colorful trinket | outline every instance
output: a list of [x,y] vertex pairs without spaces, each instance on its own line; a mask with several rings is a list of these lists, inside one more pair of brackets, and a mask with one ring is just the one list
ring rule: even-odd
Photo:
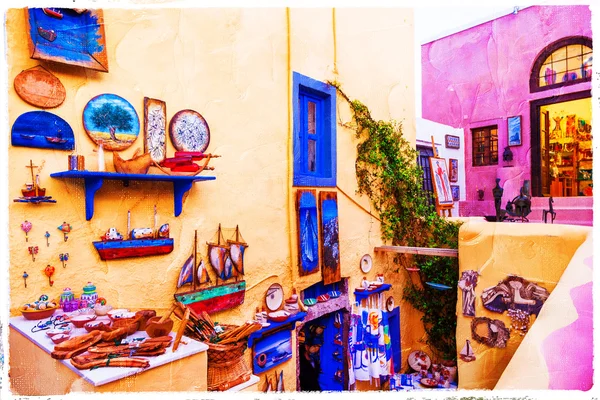
[[74,299],[74,295],[72,291],[68,286],[67,288],[65,288],[60,296],[59,303],[61,308],[66,312],[65,307],[68,302],[72,302]]
[[44,270],[45,275],[48,277],[50,286],[53,286],[54,281],[52,279],[51,281],[51,276],[54,274],[55,270],[54,266],[48,265],[47,266]]
[[25,232],[26,238],[26,242],[28,242],[28,233],[31,229],[32,227],[32,223],[26,220],[21,224],[21,229]]
[[26,281],[29,275],[28,275],[26,271],[24,271],[23,276],[25,288],[27,288],[27,284]]
[[62,263],[63,268],[66,268],[66,260],[67,262],[69,258],[69,254],[67,253],[61,253],[60,255],[59,253],[59,258]]
[[46,231],[45,235],[44,235],[46,239],[47,243],[47,247],[49,247],[49,239],[50,235],[48,231]]
[[38,246],[32,246],[28,247],[29,254],[33,255],[32,256],[32,260],[35,261],[35,256],[38,252]]
[[98,295],[96,291],[96,286],[94,285],[90,282],[88,282],[88,284],[83,287],[83,293],[81,296],[81,301],[83,301],[87,302],[88,306],[91,307],[95,304],[97,299],[98,299]]
[[66,242],[68,239],[67,233],[68,233],[72,230],[72,226],[69,224],[65,222],[63,222],[63,224],[56,228],[59,229],[64,235],[64,241]]

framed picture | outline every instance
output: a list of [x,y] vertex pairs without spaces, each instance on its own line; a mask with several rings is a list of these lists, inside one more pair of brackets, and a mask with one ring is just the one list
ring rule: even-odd
[[108,61],[105,38],[103,14],[102,10],[89,9],[85,10],[62,8],[30,8],[25,10],[27,19],[30,57],[35,59],[55,62],[83,67],[108,73]]
[[459,136],[451,135],[446,135],[445,138],[445,144],[446,148],[455,149],[459,149],[460,147],[460,138]]
[[438,207],[443,205],[446,206],[452,206],[453,202],[449,179],[448,176],[448,171],[445,158],[430,157],[429,159],[430,165],[435,196],[436,196],[436,204]]
[[458,160],[456,159],[449,159],[449,181],[452,182],[458,182]]
[[507,119],[508,129],[508,146],[518,146],[522,144],[521,120],[521,116],[514,116]]
[[459,201],[460,199],[460,186],[458,185],[451,185],[451,187],[452,197],[454,201]]

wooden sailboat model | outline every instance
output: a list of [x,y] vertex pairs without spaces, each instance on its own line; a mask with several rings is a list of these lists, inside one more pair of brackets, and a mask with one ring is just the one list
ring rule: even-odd
[[[246,281],[237,279],[243,275],[243,253],[248,246],[241,237],[237,226],[235,239],[226,241],[222,237],[221,225],[219,225],[216,243],[208,243],[208,260],[216,276],[216,285],[202,288],[198,286],[211,282],[205,266],[202,260],[198,263],[197,258],[197,231],[195,235],[193,254],[188,258],[182,267],[177,284],[178,289],[184,285],[191,284],[193,290],[174,294],[176,300],[191,308],[196,313],[206,312],[212,313],[232,308],[243,303],[245,295]],[[229,283],[224,283],[233,277],[237,280]],[[220,279],[222,283],[218,284]]]
[[173,251],[174,243],[174,239],[169,238],[169,224],[164,224],[157,230],[157,213],[155,206],[154,213],[154,228],[137,228],[130,231],[130,211],[128,211],[127,229],[128,239],[123,239],[123,237],[115,228],[111,228],[102,236],[100,241],[92,242],[98,252],[101,260],[109,260],[130,257],[135,257],[167,254]]
[[467,339],[465,345],[461,351],[459,355],[462,360],[466,362],[470,362],[475,360],[476,358],[475,354],[471,346],[470,342],[471,341]]
[[56,203],[56,200],[52,200],[52,196],[46,196],[46,189],[40,187],[39,179],[39,175],[34,175],[33,169],[38,167],[34,165],[30,159],[30,164],[26,167],[31,169],[31,183],[26,183],[25,188],[21,189],[22,197],[13,200],[17,202],[38,203],[43,202]]

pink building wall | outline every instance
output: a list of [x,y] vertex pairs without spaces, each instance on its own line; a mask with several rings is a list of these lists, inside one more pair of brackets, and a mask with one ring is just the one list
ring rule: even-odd
[[[426,119],[464,129],[464,142],[466,174],[466,202],[461,204],[461,215],[494,215],[494,209],[492,192],[497,177],[505,190],[501,206],[517,195],[524,180],[531,180],[530,101],[591,89],[591,82],[585,82],[560,88],[530,93],[529,80],[533,64],[538,56],[546,46],[560,39],[571,36],[581,36],[592,37],[591,22],[591,12],[588,6],[533,6],[457,33],[422,45],[422,116]],[[498,165],[472,167],[472,142],[471,129],[491,125],[498,125]],[[513,163],[505,164],[502,160],[502,153],[507,145],[507,117],[519,115],[522,119],[522,145],[510,147],[514,157]],[[485,202],[477,202],[476,189],[485,188]]]

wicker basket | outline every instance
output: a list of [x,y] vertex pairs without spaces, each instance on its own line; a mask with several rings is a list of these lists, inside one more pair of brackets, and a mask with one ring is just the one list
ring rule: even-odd
[[240,384],[249,380],[251,376],[251,371],[244,361],[243,356],[247,346],[247,340],[243,340],[235,343],[224,345],[220,344],[206,343],[209,347],[207,354],[208,356],[208,391],[223,391]]

